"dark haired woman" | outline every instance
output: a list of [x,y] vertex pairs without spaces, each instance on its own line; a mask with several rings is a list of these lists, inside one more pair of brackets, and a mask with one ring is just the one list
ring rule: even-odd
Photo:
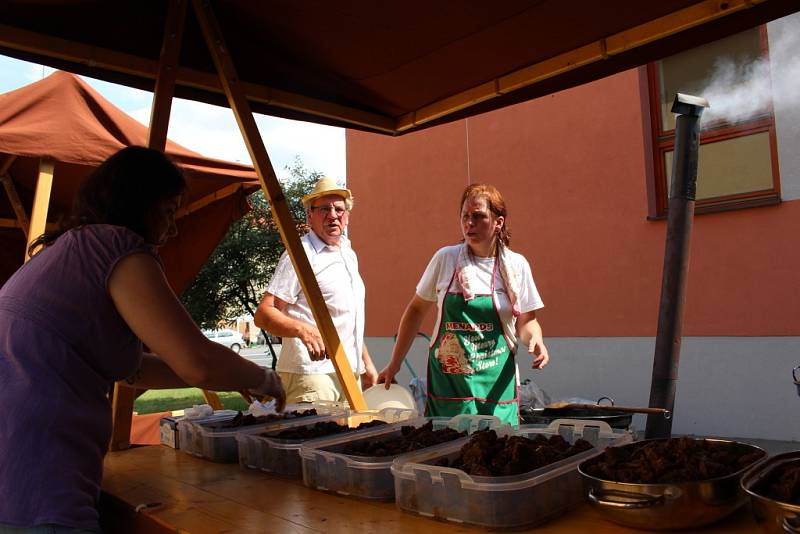
[[519,340],[531,355],[533,368],[542,368],[549,359],[535,311],[543,306],[526,258],[508,249],[510,237],[506,224],[507,213],[504,200],[498,190],[491,185],[475,184],[467,187],[462,194],[460,208],[463,243],[439,249],[429,263],[401,319],[390,363],[380,372],[378,381],[389,385],[394,379],[427,312],[436,304],[439,312],[429,351],[426,416],[451,416],[463,413],[494,415],[504,422],[516,425],[519,421],[518,379],[514,355]]
[[[97,501],[99,497],[103,457],[111,436],[111,412],[108,392],[115,381],[127,378],[133,385],[144,388],[200,387],[210,390],[249,390],[256,394],[285,398],[278,375],[245,360],[228,349],[207,339],[197,328],[168,285],[155,249],[175,234],[175,214],[186,185],[180,170],[160,151],[130,146],[109,157],[82,185],[71,214],[57,232],[39,237],[30,248],[43,247],[0,288],[0,532],[99,532]],[[154,352],[143,354],[143,343]]]

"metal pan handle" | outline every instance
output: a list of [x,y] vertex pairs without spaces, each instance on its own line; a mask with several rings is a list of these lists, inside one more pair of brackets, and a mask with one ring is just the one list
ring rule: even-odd
[[[657,496],[644,494],[622,492],[620,491],[613,491],[596,495],[594,487],[589,490],[588,499],[593,503],[602,506],[624,509],[640,509],[651,508],[659,505],[663,505],[665,501],[664,495]],[[627,501],[610,500],[609,497],[624,497]]]

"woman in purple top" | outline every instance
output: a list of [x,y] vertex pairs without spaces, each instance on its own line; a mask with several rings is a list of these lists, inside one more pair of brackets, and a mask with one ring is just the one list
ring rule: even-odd
[[[205,338],[169,287],[155,249],[175,234],[175,214],[186,185],[180,170],[160,151],[131,146],[110,157],[82,185],[69,219],[54,233],[41,235],[30,248],[44,247],[0,288],[0,533],[99,532],[97,502],[99,498],[103,457],[111,436],[111,406],[108,395],[114,381],[126,379],[139,388],[200,387],[209,390],[245,390],[277,398],[282,406],[285,392],[276,374],[244,359],[228,349]],[[154,353],[143,353],[143,344]]]

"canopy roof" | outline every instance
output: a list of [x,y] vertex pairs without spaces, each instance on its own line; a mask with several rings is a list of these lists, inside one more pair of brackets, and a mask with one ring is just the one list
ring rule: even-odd
[[[274,0],[266,3],[247,0],[212,0],[211,4],[254,111],[278,116],[381,132],[395,135],[544,95],[652,61],[800,10],[798,0],[617,0],[613,2],[548,0],[505,0],[499,3],[482,0],[405,0],[398,2],[307,0]],[[157,72],[169,2],[130,0],[1,0],[0,5],[0,53],[152,91]],[[227,105],[193,10],[189,8],[180,54],[176,96]]]
[[[63,72],[57,72],[43,80],[13,91],[0,95],[0,168],[11,162],[7,170],[24,211],[30,216],[40,161],[45,157],[56,161],[47,220],[55,222],[70,209],[81,180],[108,157],[123,147],[131,145],[147,146],[148,129],[106,100],[77,76]],[[257,176],[250,166],[206,158],[169,140],[165,151],[184,171],[189,186],[178,221],[179,236],[161,250],[169,279],[175,291],[180,291],[196,274],[232,223],[248,210],[245,195],[257,189]],[[3,251],[0,267],[0,285],[23,262],[26,239],[20,228],[0,228],[0,247]],[[9,195],[0,193],[0,219],[9,220],[17,218]]]

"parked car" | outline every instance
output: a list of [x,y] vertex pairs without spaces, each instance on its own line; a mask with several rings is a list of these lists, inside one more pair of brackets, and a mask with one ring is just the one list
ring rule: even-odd
[[[271,345],[281,345],[283,340],[279,337],[267,332]],[[262,331],[259,331],[256,337],[256,345],[265,345],[266,341]]]
[[206,331],[203,332],[206,337],[213,341],[221,344],[229,348],[235,352],[238,353],[245,344],[243,337],[239,332],[229,329],[218,329],[220,330]]

